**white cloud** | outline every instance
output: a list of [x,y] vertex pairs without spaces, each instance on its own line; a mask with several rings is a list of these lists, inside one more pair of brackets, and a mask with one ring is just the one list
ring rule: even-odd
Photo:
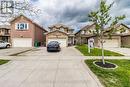
[[98,0],[37,0],[37,1],[35,0],[35,2],[33,2],[33,4],[39,7],[42,11],[42,13],[40,17],[39,16],[37,20],[39,20],[42,24],[47,26],[50,25],[58,23],[63,23],[69,25],[81,24],[81,22],[87,21],[88,17],[87,19],[87,15],[91,10],[96,8],[97,6]]
[[[78,29],[83,26],[89,24],[88,18],[87,16],[90,11],[98,9],[99,1],[101,0],[24,0],[27,1],[33,4],[35,8],[40,8],[41,10],[41,14],[39,14],[32,18],[33,20],[46,27],[47,27],[54,24],[59,23],[63,23],[73,27],[73,28]],[[113,1],[115,2],[113,8],[112,6],[112,10],[110,12],[112,16],[120,15],[125,14],[127,18],[123,21],[125,24],[130,25],[130,14],[129,16],[130,8],[130,0],[107,0],[107,4],[109,4],[113,2]],[[23,0],[13,0],[16,1],[25,1]]]

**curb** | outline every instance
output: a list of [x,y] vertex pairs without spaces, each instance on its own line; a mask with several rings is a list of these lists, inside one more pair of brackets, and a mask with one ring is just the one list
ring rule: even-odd
[[29,49],[19,52],[8,55],[9,56],[17,56],[22,53],[23,53],[33,50],[35,48],[30,48],[32,49]]
[[88,72],[90,75],[96,82],[98,86],[99,87],[104,87],[101,83],[96,75],[92,72],[88,66],[89,65],[86,65],[84,61],[86,60],[82,60],[81,63],[82,61],[83,66]]

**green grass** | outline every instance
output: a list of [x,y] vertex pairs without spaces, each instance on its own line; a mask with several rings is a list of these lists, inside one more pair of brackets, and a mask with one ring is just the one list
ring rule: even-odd
[[[85,45],[77,45],[75,48],[79,50],[80,52],[86,56],[101,56],[102,54],[102,50],[98,48],[91,49],[91,53],[88,53],[88,49],[87,45],[83,44]],[[104,50],[104,55],[107,56],[124,56],[124,55],[114,52],[106,50]]]
[[1,60],[0,58],[0,65],[4,64],[9,62],[9,60]]
[[106,87],[130,87],[130,60],[106,60],[113,63],[119,66],[117,67],[119,68],[113,69],[103,69],[98,67],[93,64],[93,61],[96,61],[94,60],[85,60],[85,62],[89,67],[92,71],[93,72],[97,75],[101,83]]

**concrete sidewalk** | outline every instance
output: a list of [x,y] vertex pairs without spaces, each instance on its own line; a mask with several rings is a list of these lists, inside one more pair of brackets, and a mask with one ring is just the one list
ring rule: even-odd
[[[130,57],[128,56],[106,56],[103,58],[108,59],[123,59],[130,60]],[[84,60],[87,59],[102,59],[102,56],[86,56],[85,55]]]
[[126,56],[129,56],[130,58],[130,48],[103,48],[107,50],[108,50],[122,54]]

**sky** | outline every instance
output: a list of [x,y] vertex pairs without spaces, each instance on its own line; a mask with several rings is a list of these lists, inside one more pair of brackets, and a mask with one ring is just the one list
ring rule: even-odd
[[[100,0],[28,0],[28,1],[41,10],[40,14],[35,17],[34,16],[34,20],[40,24],[41,25],[47,28],[47,27],[52,25],[55,24],[59,23],[64,24],[70,26],[70,27],[75,29],[75,31],[79,30],[80,29],[86,25],[91,24],[89,21],[88,14],[92,11],[97,10],[99,6]],[[125,14],[126,15],[126,19],[123,21],[121,22],[123,23],[129,26],[130,26],[130,0],[107,0],[107,4],[109,4],[113,2],[113,1],[115,2],[113,6],[111,11],[110,12],[111,16],[117,16]]]

